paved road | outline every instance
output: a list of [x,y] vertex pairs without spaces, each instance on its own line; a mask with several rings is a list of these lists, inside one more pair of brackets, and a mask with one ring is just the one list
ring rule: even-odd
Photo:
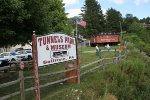
[[[92,51],[83,51],[83,53],[95,53],[97,51],[94,50],[90,50]],[[108,50],[102,50],[101,50],[102,51],[100,52],[109,51]],[[113,49],[111,50],[109,50],[110,51],[116,51]],[[119,49],[116,50],[117,52],[118,50]]]

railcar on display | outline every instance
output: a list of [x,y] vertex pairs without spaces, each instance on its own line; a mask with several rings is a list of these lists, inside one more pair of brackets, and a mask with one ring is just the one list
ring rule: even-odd
[[114,45],[120,43],[120,34],[118,33],[104,33],[102,34],[102,33],[97,35],[91,36],[90,41],[91,46],[102,45],[111,44],[109,45]]

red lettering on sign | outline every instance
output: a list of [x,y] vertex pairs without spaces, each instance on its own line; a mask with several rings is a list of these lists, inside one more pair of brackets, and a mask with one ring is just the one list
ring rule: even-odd
[[69,37],[65,37],[65,43],[71,44],[75,44],[75,40],[73,38]]
[[63,36],[44,36],[46,37],[42,37],[38,39],[38,41],[40,45],[40,46],[49,44],[54,43],[63,43]]
[[42,43],[42,38],[40,38],[39,37],[38,42],[40,42],[40,47]]
[[47,36],[47,44],[50,44],[51,39],[50,36]]
[[63,58],[52,58],[49,60],[45,60],[44,59],[43,64],[47,64],[52,63],[64,61],[67,59]]
[[72,47],[71,46],[70,44],[65,44],[67,45],[50,45],[50,50],[52,51],[56,51],[59,50],[57,51],[62,50],[67,50]]
[[45,37],[43,37],[43,45],[46,45],[46,42],[47,38]]

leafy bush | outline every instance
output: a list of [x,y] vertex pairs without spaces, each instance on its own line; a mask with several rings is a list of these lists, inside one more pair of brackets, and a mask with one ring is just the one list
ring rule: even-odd
[[[145,52],[149,57],[150,55],[150,43],[149,45],[150,41],[150,38],[149,40],[150,34],[147,32],[143,31],[143,33],[139,33],[137,34],[133,33],[129,33],[129,34],[124,36],[125,38],[123,39],[127,40],[135,45],[135,47],[139,49],[139,50]],[[129,49],[132,49],[133,47],[134,46],[129,46]]]
[[143,49],[144,53],[145,51],[147,55],[150,56],[150,44],[149,44],[145,45],[145,47]]

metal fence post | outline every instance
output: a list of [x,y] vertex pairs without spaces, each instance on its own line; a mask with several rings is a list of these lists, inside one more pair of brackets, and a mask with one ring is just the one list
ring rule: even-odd
[[78,55],[77,64],[77,78],[79,85],[80,83],[80,57]]
[[121,61],[121,49],[119,52],[119,64]]
[[25,96],[24,85],[24,80],[23,71],[21,69],[19,72],[20,85],[20,90],[21,100],[25,100]]
[[115,58],[117,55],[116,49],[115,48]]
[[124,58],[126,61],[127,57],[127,46],[125,44],[125,55],[124,53],[125,56]]
[[104,71],[104,59],[102,57],[102,62],[101,60],[102,63],[102,67]]
[[116,63],[116,58],[115,57],[117,57],[117,53],[115,48],[115,50],[114,59],[113,58],[113,63]]

